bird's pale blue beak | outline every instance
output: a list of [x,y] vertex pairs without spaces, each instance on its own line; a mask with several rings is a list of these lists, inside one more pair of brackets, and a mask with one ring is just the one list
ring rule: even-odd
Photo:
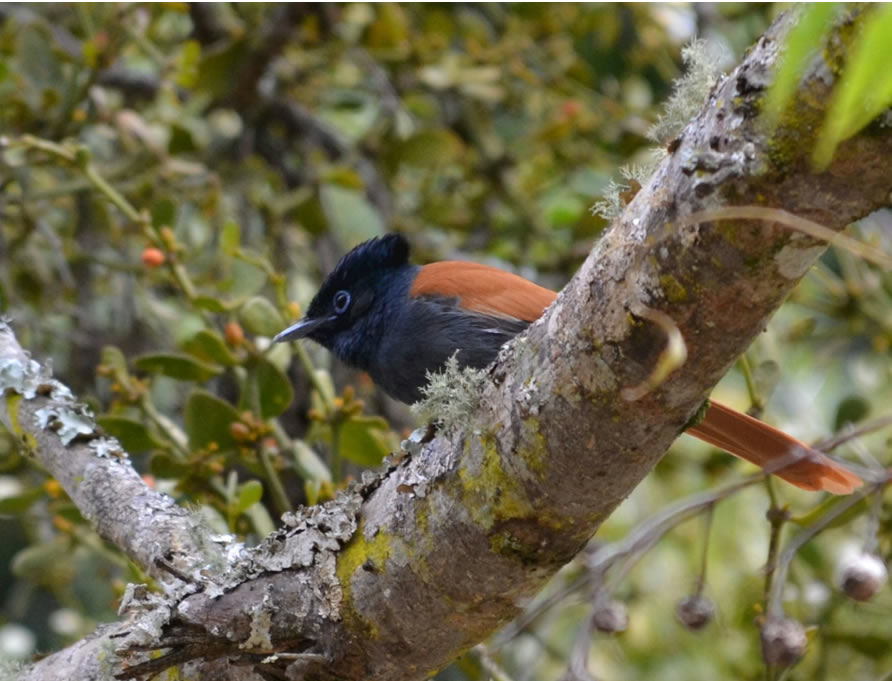
[[329,319],[324,317],[322,318],[304,318],[276,335],[273,339],[273,343],[276,343],[295,340],[307,337],[314,331],[329,321]]

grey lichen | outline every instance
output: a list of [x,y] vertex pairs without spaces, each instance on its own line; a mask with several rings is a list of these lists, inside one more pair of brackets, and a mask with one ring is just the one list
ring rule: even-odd
[[722,73],[717,66],[718,60],[711,55],[706,41],[696,39],[682,49],[682,60],[687,68],[683,76],[675,81],[674,90],[664,108],[664,112],[648,132],[648,137],[660,145],[645,162],[622,167],[620,173],[626,182],[610,181],[603,193],[603,198],[591,207],[591,213],[610,221],[619,216],[628,200],[624,196],[634,181],[643,187],[666,154],[664,147],[671,141],[679,137],[687,124],[702,107],[711,89]]
[[272,585],[266,584],[262,600],[253,604],[250,610],[250,634],[248,638],[240,643],[239,647],[250,650],[254,649],[269,650],[274,648],[270,632],[272,624],[272,614],[278,609],[274,601],[272,591]]
[[170,603],[164,595],[150,592],[148,587],[144,584],[128,584],[122,597],[118,612],[119,616],[130,615],[127,633],[119,642],[118,650],[125,650],[133,646],[147,646],[156,642],[161,635],[164,626],[169,622],[171,611]]
[[426,422],[438,420],[443,423],[443,430],[448,432],[456,428],[468,428],[478,408],[483,390],[486,384],[486,371],[460,366],[454,354],[445,364],[443,370],[435,374],[428,373],[428,384],[423,390],[424,398],[411,407],[417,417]]
[[619,171],[625,182],[610,181],[603,192],[603,198],[595,203],[591,208],[591,213],[607,220],[612,220],[619,216],[629,199],[624,195],[631,189],[633,183],[643,186],[648,180],[665,156],[663,149],[656,148],[651,151],[650,157],[644,162],[620,167]]
[[77,436],[88,436],[93,434],[95,422],[92,415],[85,406],[73,402],[69,404],[59,404],[49,405],[38,410],[36,414],[39,427],[45,430],[51,430],[57,434],[64,445],[69,445]]
[[665,144],[679,136],[686,125],[702,107],[711,89],[721,74],[717,59],[711,54],[707,42],[703,40],[694,40],[682,49],[681,56],[686,69],[685,74],[674,82],[674,91],[664,106],[664,112],[648,132],[650,139],[660,144]]
[[0,347],[16,349],[0,358],[0,394],[13,393],[21,395],[29,401],[43,395],[51,402],[36,412],[38,426],[45,430],[53,430],[62,440],[63,444],[68,445],[78,436],[92,436],[95,432],[95,422],[92,414],[86,406],[76,402],[72,393],[66,386],[52,378],[49,369],[32,359],[17,347],[11,328],[5,320],[0,320]]

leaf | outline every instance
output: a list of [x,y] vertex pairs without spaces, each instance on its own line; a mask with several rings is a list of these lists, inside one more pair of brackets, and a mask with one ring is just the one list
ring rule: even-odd
[[198,68],[198,77],[195,83],[195,89],[200,92],[205,93],[213,99],[224,96],[231,90],[233,75],[238,73],[241,65],[246,63],[246,55],[248,48],[246,41],[247,36],[241,36],[237,39],[225,42],[221,48],[213,47],[205,51],[201,56]]
[[176,216],[176,208],[173,201],[165,198],[155,202],[151,207],[151,216],[152,224],[156,229],[165,226],[169,227],[174,225]]
[[196,307],[216,313],[225,313],[228,309],[226,304],[215,297],[209,296],[198,296],[191,300]]
[[96,418],[98,424],[107,433],[117,439],[127,452],[137,452],[150,450],[164,446],[164,442],[159,439],[142,423],[134,419],[122,416],[110,415],[103,415]]
[[287,409],[294,397],[292,385],[287,375],[272,363],[264,359],[259,362],[255,368],[255,378],[259,395],[259,401],[261,413],[261,417],[265,419],[277,416]]
[[889,43],[892,38],[892,5],[884,4],[865,18],[862,33],[853,41],[850,58],[846,65],[836,89],[814,152],[814,161],[819,169],[829,164],[838,145],[858,132],[892,105],[892,61]]
[[263,495],[263,487],[260,481],[256,480],[251,480],[239,485],[237,501],[237,513],[241,514],[256,503],[260,501]]
[[386,230],[382,218],[365,197],[364,192],[348,189],[332,184],[322,185],[320,192],[320,201],[330,227],[340,243],[347,247],[352,247],[370,238],[384,234]]
[[355,463],[365,466],[376,466],[393,448],[389,436],[390,432],[387,421],[381,417],[360,415],[354,417],[340,425],[339,438],[340,453],[344,457]]
[[35,487],[17,494],[0,498],[0,513],[22,513],[32,506],[35,502],[44,496],[44,490],[40,487]]
[[70,543],[66,539],[58,538],[52,541],[28,546],[18,551],[11,560],[10,567],[11,573],[18,577],[39,581],[45,577],[53,565],[70,564],[71,557],[70,553],[71,549]]
[[121,383],[126,383],[129,379],[129,374],[126,360],[121,350],[114,346],[104,346],[101,352],[101,364],[110,369],[115,380]]
[[234,447],[235,443],[230,428],[232,423],[239,421],[239,415],[236,409],[232,405],[209,392],[202,390],[193,390],[186,401],[184,409],[184,425],[188,438],[189,445],[192,450],[206,448],[214,443],[221,449]]
[[396,160],[419,167],[434,167],[458,161],[464,152],[464,146],[458,136],[446,129],[425,130],[414,135],[398,146]]
[[214,330],[204,329],[197,333],[183,344],[183,349],[190,354],[201,360],[215,362],[228,367],[234,366],[237,362],[235,358],[228,348],[222,336]]
[[191,469],[191,465],[185,461],[174,457],[168,453],[164,452],[157,452],[151,456],[149,463],[149,469],[154,476],[163,479],[180,480],[189,474]]
[[231,219],[226,221],[222,229],[220,241],[220,245],[223,252],[229,254],[233,254],[239,249],[241,241],[241,233],[239,223]]
[[586,212],[587,205],[581,198],[570,192],[563,191],[554,194],[546,199],[542,208],[546,219],[551,225],[558,227],[575,224]]
[[140,371],[148,373],[156,373],[180,380],[202,382],[220,374],[224,370],[220,366],[200,361],[189,355],[177,353],[153,353],[141,355],[133,360],[134,367]]
[[866,418],[870,412],[870,404],[862,396],[852,395],[845,398],[838,404],[834,424],[834,430],[838,432],[847,424],[854,424]]
[[774,82],[766,97],[765,111],[771,120],[777,119],[795,95],[800,76],[807,65],[807,60],[819,47],[822,39],[831,26],[830,22],[836,11],[838,2],[812,3],[803,10],[795,27],[790,31],[784,45],[784,53],[781,59]]
[[284,322],[280,314],[270,301],[260,296],[254,296],[244,303],[238,311],[239,320],[246,331],[258,336],[273,337],[285,327]]

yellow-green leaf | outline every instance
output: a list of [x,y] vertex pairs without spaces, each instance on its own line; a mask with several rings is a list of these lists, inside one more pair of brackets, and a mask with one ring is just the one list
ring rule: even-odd
[[267,337],[273,337],[284,328],[284,322],[279,312],[271,302],[265,298],[258,296],[254,296],[244,303],[239,310],[239,319],[245,330],[252,334]]
[[263,493],[263,487],[259,480],[250,480],[239,486],[237,502],[237,513],[240,514],[261,500]]
[[136,420],[127,417],[112,415],[97,416],[97,423],[107,433],[116,438],[127,451],[132,453],[149,450],[164,446],[164,443],[149,430],[146,425]]
[[352,418],[340,425],[339,440],[340,453],[344,457],[355,463],[365,466],[377,466],[384,457],[392,451],[393,446],[387,421],[380,417],[360,415]]
[[235,444],[230,428],[231,424],[239,420],[239,415],[236,409],[231,404],[204,390],[194,390],[187,399],[184,410],[184,424],[188,439],[190,448],[195,449],[205,448],[215,443],[219,448],[224,449],[231,447]]
[[183,344],[183,350],[203,361],[215,362],[225,366],[234,366],[237,362],[220,334],[214,330],[202,329]]
[[133,364],[137,370],[148,373],[156,373],[180,380],[202,382],[220,374],[224,370],[220,366],[201,361],[189,355],[177,353],[153,353],[142,355],[134,359]]
[[281,370],[269,361],[261,360],[255,368],[255,378],[257,385],[261,415],[264,419],[278,416],[291,404],[294,395],[290,380]]

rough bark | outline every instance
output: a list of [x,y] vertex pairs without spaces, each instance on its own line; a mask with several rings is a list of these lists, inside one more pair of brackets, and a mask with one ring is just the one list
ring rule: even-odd
[[[286,526],[255,551],[231,550],[224,555],[229,567],[199,576],[187,570],[184,581],[157,597],[133,592],[131,619],[32,666],[21,679],[55,679],[53,668],[77,657],[81,662],[65,678],[101,679],[116,670],[112,647],[164,645],[171,651],[170,663],[187,661],[188,678],[260,679],[251,666],[276,679],[423,679],[516,615],[526,599],[582,548],[608,515],[650,471],[715,385],[827,245],[774,224],[729,221],[681,227],[683,216],[723,205],[756,204],[783,208],[838,230],[888,202],[891,185],[892,131],[882,128],[844,143],[831,166],[818,174],[807,164],[817,120],[824,118],[833,77],[820,61],[804,76],[796,103],[775,131],[764,128],[757,113],[791,18],[778,20],[729,77],[723,78],[647,184],[598,243],[589,258],[544,317],[505,349],[491,372],[478,409],[463,428],[443,434],[327,506],[286,518]],[[79,504],[96,504],[95,461],[79,458],[80,475],[66,474],[54,451],[69,449],[34,416],[28,403],[42,399],[38,393],[15,403],[13,425],[40,438],[35,453],[56,476],[69,475],[65,486]],[[623,389],[641,384],[652,372],[667,339],[656,319],[670,319],[686,341],[688,362],[640,399],[625,399]],[[153,551],[127,549],[148,569]],[[126,631],[130,636],[115,644],[108,636]]]

